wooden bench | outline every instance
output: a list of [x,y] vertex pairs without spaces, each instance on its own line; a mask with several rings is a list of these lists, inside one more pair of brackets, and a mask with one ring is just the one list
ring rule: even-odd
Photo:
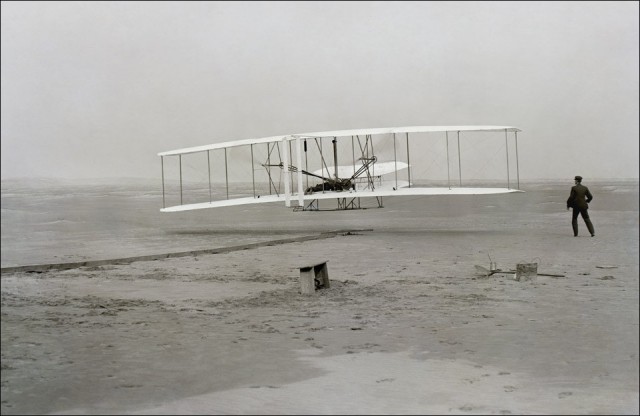
[[330,283],[328,274],[327,261],[323,261],[312,265],[300,267],[301,294],[313,294],[318,289],[330,288]]

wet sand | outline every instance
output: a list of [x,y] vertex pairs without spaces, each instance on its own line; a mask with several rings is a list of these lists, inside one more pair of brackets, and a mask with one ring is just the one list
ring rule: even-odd
[[[326,238],[212,254],[28,273],[2,273],[2,414],[615,414],[638,414],[638,209],[592,212],[597,237],[588,236],[572,237],[566,213],[533,208],[506,223],[504,215],[482,213],[440,218],[413,228],[387,226]],[[307,296],[300,294],[299,267],[327,260],[331,287]],[[489,255],[500,269],[515,269],[517,263],[538,262],[538,272],[564,277],[539,276],[532,281],[516,281],[511,274],[478,275],[474,265],[489,267]]]

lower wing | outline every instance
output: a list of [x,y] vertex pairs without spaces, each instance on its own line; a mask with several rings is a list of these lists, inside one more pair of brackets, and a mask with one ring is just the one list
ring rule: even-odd
[[[398,188],[394,187],[396,181],[386,181],[382,185],[372,190],[368,189],[362,190],[316,192],[302,196],[303,201],[310,201],[322,199],[363,198],[372,197],[395,196],[399,197],[406,196],[427,196],[450,195],[479,195],[500,194],[524,192],[516,189],[502,188],[455,188],[433,187],[401,187],[402,185],[407,186],[407,182],[398,182]],[[266,195],[245,197],[208,202],[174,206],[161,209],[161,212],[176,212],[210,208],[214,208],[263,203],[286,202],[287,196],[283,194],[277,195]],[[292,194],[287,198],[294,203],[299,199],[297,194]]]

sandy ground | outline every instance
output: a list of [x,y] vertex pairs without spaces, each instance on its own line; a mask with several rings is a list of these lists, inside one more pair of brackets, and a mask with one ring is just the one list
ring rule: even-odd
[[[455,227],[371,230],[331,238],[215,254],[37,273],[2,273],[2,414],[479,414],[639,414],[638,323],[638,211],[614,213],[595,219],[598,236],[572,238],[566,214],[542,214],[525,227],[465,226],[463,222],[478,223],[478,218],[459,218]],[[331,287],[307,296],[300,294],[299,267],[327,259]],[[565,275],[561,277],[540,276],[531,281],[516,281],[510,273],[479,277],[473,265],[489,266],[489,254],[501,269],[515,269],[517,263],[538,262],[538,273]]]

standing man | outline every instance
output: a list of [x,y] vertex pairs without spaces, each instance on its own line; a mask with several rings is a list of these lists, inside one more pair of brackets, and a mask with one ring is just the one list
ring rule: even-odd
[[588,214],[588,203],[592,201],[593,197],[588,188],[581,184],[582,178],[581,176],[574,176],[575,184],[571,189],[570,195],[567,201],[567,210],[573,207],[572,218],[572,226],[574,234],[574,238],[578,236],[578,225],[577,218],[580,213],[592,237],[595,237],[594,228]]

